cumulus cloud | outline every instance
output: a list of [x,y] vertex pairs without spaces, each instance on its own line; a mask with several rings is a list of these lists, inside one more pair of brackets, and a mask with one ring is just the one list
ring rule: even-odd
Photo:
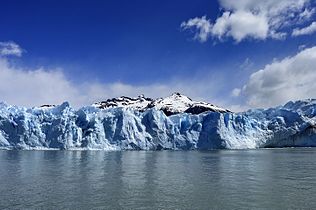
[[23,49],[17,44],[11,41],[7,42],[0,42],[0,56],[7,56],[11,55],[20,57],[22,55],[23,51]]
[[308,35],[316,32],[316,22],[312,22],[309,26],[302,28],[295,28],[292,33],[292,36],[295,36]]
[[283,39],[287,34],[284,29],[292,25],[301,23],[310,19],[314,13],[315,10],[311,8],[310,3],[311,0],[268,0],[264,1],[260,0],[241,0],[237,1],[227,0],[220,0],[219,2],[223,10],[222,14],[213,22],[204,16],[202,18],[196,17],[188,20],[181,23],[181,28],[185,30],[190,29],[196,29],[194,38],[204,43],[210,36],[222,40],[227,37],[232,37],[237,43],[247,38],[251,38],[261,40],[263,40],[269,37],[275,39]]
[[270,64],[267,65],[262,69],[252,74],[247,82],[241,90],[237,89],[232,92],[236,96],[241,95],[247,99],[247,105],[251,107],[269,107],[282,104],[290,100],[295,100],[309,98],[316,98],[316,82],[315,84],[316,76],[315,70],[316,62],[316,47],[312,47],[303,50],[294,56],[285,58],[279,61],[274,61]]
[[238,42],[239,42],[247,37],[252,37],[258,39],[264,39],[268,36],[269,26],[267,22],[266,17],[262,15],[255,15],[249,11],[237,11],[232,13],[230,12],[224,12],[222,16],[218,18],[213,26],[212,31],[212,35],[217,37],[221,39],[222,37],[226,36],[230,36],[234,38]]
[[214,100],[216,92],[218,93],[222,83],[219,79],[205,76],[202,80],[199,77],[187,79],[183,78],[179,78],[167,81],[163,83],[158,83],[139,85],[135,85],[118,82],[108,83],[95,82],[91,81],[79,83],[69,80],[64,74],[62,69],[48,69],[44,68],[32,69],[27,69],[13,65],[8,58],[0,57],[0,100],[10,104],[29,107],[47,104],[60,104],[65,101],[68,101],[76,108],[110,98],[125,95],[135,97],[141,94],[145,94],[146,96],[155,98],[168,96],[173,92],[180,92],[189,96],[197,100],[205,100],[216,104],[220,105],[224,104]]

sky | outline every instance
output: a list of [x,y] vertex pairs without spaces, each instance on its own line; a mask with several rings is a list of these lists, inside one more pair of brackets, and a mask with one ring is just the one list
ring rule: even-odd
[[0,2],[0,25],[2,29],[0,35],[0,100],[11,104],[30,107],[45,104],[59,104],[67,100],[76,108],[102,100],[123,95],[135,97],[141,94],[154,98],[167,96],[175,92],[180,92],[196,100],[203,100],[236,111],[241,111],[251,108],[265,108],[284,104],[289,101],[316,97],[316,4],[315,0],[198,0],[194,1],[166,0],[111,0],[103,1],[99,0],[29,1],[10,0]]

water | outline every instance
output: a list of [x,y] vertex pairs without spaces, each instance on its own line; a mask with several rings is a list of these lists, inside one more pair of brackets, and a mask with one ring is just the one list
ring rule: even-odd
[[99,151],[0,151],[0,209],[97,209],[258,209],[316,209],[316,149],[267,149],[265,150],[252,150],[230,151],[226,150],[206,152],[190,151],[185,152],[177,151],[146,152],[142,151],[109,152]]

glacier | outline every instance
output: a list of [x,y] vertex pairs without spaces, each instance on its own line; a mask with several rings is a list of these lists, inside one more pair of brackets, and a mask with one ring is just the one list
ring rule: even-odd
[[144,111],[140,111],[124,107],[117,107],[106,109],[100,109],[93,106],[88,106],[78,109],[72,108],[67,101],[55,107],[38,107],[28,108],[13,106],[4,103],[0,103],[0,149],[13,149],[34,150],[41,149],[76,150],[187,150],[234,149],[246,149],[286,147],[316,147],[316,99],[309,99],[293,102],[289,102],[283,106],[267,109],[254,109],[239,113],[227,112],[204,112],[199,114],[183,113],[167,116],[163,112],[154,107]]

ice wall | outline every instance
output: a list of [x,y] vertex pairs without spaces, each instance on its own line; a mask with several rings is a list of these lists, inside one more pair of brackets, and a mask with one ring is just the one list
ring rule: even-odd
[[283,106],[264,110],[252,110],[241,113],[231,113],[207,112],[196,115],[187,113],[181,113],[167,117],[163,112],[154,108],[143,112],[136,111],[128,108],[113,108],[102,110],[92,106],[84,107],[75,111],[67,102],[55,107],[48,107],[27,109],[22,107],[11,106],[3,103],[0,104],[0,149],[90,149],[113,150],[153,150],[170,149],[174,150],[207,149],[237,149],[269,147],[316,146],[316,133],[315,116],[316,100],[305,100],[304,101],[290,102]]

